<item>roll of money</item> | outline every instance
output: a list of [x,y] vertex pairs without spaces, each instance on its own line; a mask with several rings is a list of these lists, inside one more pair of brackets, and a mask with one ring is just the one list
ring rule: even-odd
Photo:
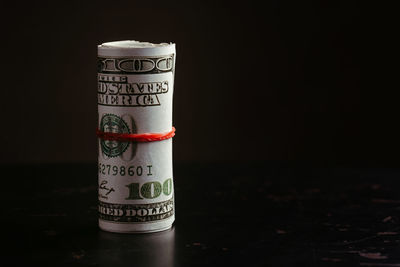
[[98,137],[99,152],[98,157],[98,169],[99,227],[107,232],[138,233],[163,231],[170,228],[175,218],[174,194],[172,160],[172,138],[160,140],[144,142],[133,139],[106,139],[103,135],[124,136],[146,136],[173,132],[172,117],[172,108],[175,62],[175,44],[171,43],[154,44],[145,42],[131,41],[116,41],[102,44],[98,46],[98,133],[104,134]]

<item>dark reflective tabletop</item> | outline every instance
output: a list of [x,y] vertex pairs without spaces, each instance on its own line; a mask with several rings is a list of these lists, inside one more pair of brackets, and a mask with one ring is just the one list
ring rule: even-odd
[[253,164],[186,164],[174,166],[175,179],[176,222],[170,231],[148,234],[117,234],[100,231],[97,226],[97,178],[96,165],[63,164],[55,165],[15,165],[1,166],[2,176],[2,242],[5,247],[2,251],[2,266],[176,266],[400,266],[400,170],[384,169],[319,168],[270,162]]

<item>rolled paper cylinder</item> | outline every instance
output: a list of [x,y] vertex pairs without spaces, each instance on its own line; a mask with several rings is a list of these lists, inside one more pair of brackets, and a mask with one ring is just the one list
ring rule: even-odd
[[172,138],[175,134],[175,130],[172,125],[172,108],[175,62],[176,55],[175,44],[171,43],[154,44],[145,42],[131,41],[116,41],[102,44],[98,46],[98,127],[97,131],[99,148],[98,167],[99,187],[98,191],[99,205],[99,227],[106,231],[126,233],[140,233],[162,231],[170,228],[175,218],[174,192],[172,164]]

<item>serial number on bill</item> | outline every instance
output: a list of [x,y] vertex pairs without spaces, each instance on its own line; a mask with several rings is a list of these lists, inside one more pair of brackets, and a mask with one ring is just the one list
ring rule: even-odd
[[152,174],[152,165],[138,166],[128,166],[120,165],[122,166],[99,163],[98,168],[98,170],[99,174],[117,176],[151,176]]

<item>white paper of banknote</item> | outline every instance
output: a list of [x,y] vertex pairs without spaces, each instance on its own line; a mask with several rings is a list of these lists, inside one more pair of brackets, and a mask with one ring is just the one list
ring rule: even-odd
[[[102,44],[98,46],[98,131],[125,134],[164,133],[172,131],[172,107],[175,63],[176,57],[175,44],[171,43],[154,44],[134,41],[116,41]],[[104,230],[114,232],[152,232],[165,230],[171,227],[175,217],[174,194],[172,162],[172,138],[160,141],[146,142],[128,142],[109,140],[98,138],[98,167],[99,227]]]

